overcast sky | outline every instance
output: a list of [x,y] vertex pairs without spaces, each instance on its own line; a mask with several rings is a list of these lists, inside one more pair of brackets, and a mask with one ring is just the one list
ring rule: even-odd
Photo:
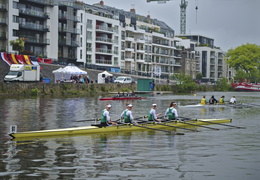
[[[260,45],[260,0],[188,0],[188,5],[186,12],[187,16],[186,21],[186,34],[197,34],[212,38],[215,40],[215,45],[226,51],[231,48],[235,48],[243,44],[252,43]],[[173,29],[175,30],[175,34],[180,34],[180,6],[181,0],[172,0],[162,4],[158,4],[157,2],[153,2],[147,3],[146,0],[103,0],[106,5],[129,11],[133,6],[133,4],[137,14],[144,15],[150,14],[151,18],[155,18],[159,20],[163,21]],[[83,0],[88,4],[100,3],[100,0]],[[195,9],[196,5],[198,8],[197,12]]]

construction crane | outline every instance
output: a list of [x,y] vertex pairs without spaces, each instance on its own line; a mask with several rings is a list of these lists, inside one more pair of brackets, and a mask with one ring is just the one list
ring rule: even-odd
[[[181,0],[180,9],[180,34],[186,34],[186,9],[188,5],[188,1],[184,0]],[[166,1],[171,1],[169,0],[147,0],[147,2],[151,2],[156,1],[159,3],[166,3]],[[197,11],[197,7],[196,5],[196,9]]]
[[186,9],[188,5],[188,2],[185,0],[181,0],[180,9],[180,34],[186,34]]

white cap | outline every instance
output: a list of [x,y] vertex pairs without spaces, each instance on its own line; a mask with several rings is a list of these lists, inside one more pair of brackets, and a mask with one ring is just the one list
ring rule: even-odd
[[157,106],[157,104],[152,104],[152,106]]
[[111,106],[112,108],[111,104],[107,104],[109,105],[107,105],[105,106],[110,108]]
[[177,103],[173,103],[173,105],[177,105]]
[[127,107],[132,107],[132,104],[128,104]]

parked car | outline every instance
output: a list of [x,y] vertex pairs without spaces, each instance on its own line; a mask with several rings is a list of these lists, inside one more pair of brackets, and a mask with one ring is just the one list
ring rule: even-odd
[[114,82],[117,83],[133,83],[133,79],[130,77],[120,76],[116,78]]

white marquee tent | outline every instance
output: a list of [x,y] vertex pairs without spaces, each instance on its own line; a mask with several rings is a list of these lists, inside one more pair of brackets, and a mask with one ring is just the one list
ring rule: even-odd
[[114,75],[112,74],[111,74],[106,71],[103,72],[98,74],[98,83],[105,83],[105,78],[111,77]]
[[55,78],[55,82],[62,80],[70,80],[71,76],[74,75],[84,75],[82,74],[86,75],[87,73],[87,72],[82,70],[75,66],[67,66],[63,68],[60,67],[59,69],[53,71],[54,76]]

